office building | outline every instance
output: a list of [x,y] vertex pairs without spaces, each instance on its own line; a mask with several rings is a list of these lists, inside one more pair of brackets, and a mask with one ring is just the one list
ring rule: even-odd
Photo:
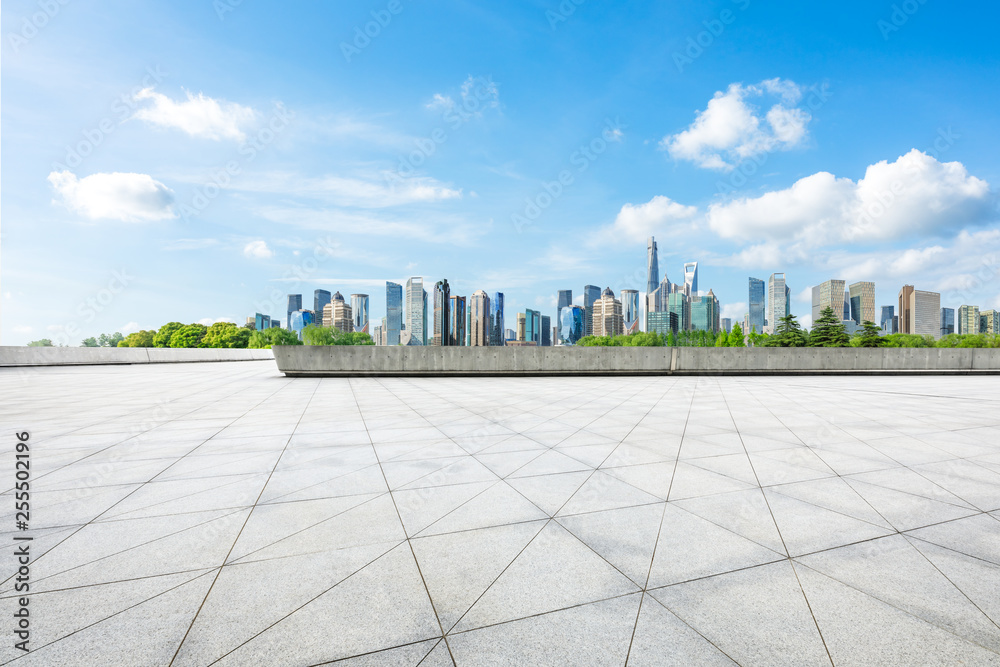
[[525,309],[525,333],[524,340],[535,345],[541,345],[541,312],[530,309]]
[[1000,315],[997,310],[980,311],[980,325],[979,332],[987,334],[1000,334]]
[[854,321],[851,319],[850,304],[850,297],[849,292],[845,290],[844,297],[844,304],[842,317],[843,321]]
[[[845,307],[845,281],[833,279],[812,288],[812,322],[814,323],[820,319],[822,311],[827,308],[832,308],[835,318],[842,319],[850,319],[844,317]],[[849,314],[849,302],[847,308]],[[776,326],[776,320],[772,326]]]
[[731,318],[721,318],[720,323],[720,330],[728,334],[732,331],[733,322]]
[[449,322],[450,346],[464,346],[466,342],[466,299],[464,296],[450,295],[449,314],[450,318]]
[[384,345],[384,341],[382,335],[382,330],[381,326],[376,325],[373,329],[371,334],[374,344],[378,346]]
[[744,331],[749,334],[751,330],[757,333],[763,333],[766,319],[765,306],[766,302],[765,295],[765,282],[760,279],[749,277],[748,296],[749,310],[747,322],[751,328]]
[[386,340],[386,345],[392,346],[400,344],[400,335],[404,325],[403,318],[403,289],[402,285],[392,282],[386,281],[386,324],[383,330]]
[[501,292],[495,292],[490,300],[490,345],[495,346],[503,346],[506,339],[504,317],[504,294]]
[[652,292],[647,293],[646,298],[646,309],[645,307],[647,321],[645,330],[650,331],[648,319],[649,314],[657,312],[665,312],[668,307],[669,296],[674,291],[674,287],[665,274],[663,280],[655,288]]
[[434,292],[434,322],[433,345],[438,346],[451,346],[450,319],[450,287],[446,278],[435,283]]
[[255,314],[254,322],[255,330],[262,331],[272,327],[270,316],[259,313]]
[[906,285],[900,290],[898,299],[899,319],[899,332],[907,334],[928,335],[936,338],[940,337],[941,327],[940,293],[917,290],[911,285]]
[[302,294],[289,294],[288,296],[286,325],[288,330],[292,330],[291,325],[291,314],[296,311],[302,310]]
[[710,289],[706,295],[692,296],[690,303],[690,326],[691,330],[701,330],[710,332],[714,334],[718,333],[720,326],[720,318],[719,301],[714,295],[713,291]]
[[768,302],[765,312],[765,327],[757,332],[773,333],[777,328],[782,318],[790,315],[790,290],[787,285],[784,273],[773,273],[770,277],[768,283]]
[[516,340],[516,333],[513,329],[504,329],[504,340],[505,344],[508,342]]
[[471,295],[468,308],[469,316],[468,320],[469,328],[469,346],[487,346],[491,345],[490,338],[491,325],[490,314],[490,299],[484,290],[478,290]]
[[324,311],[326,305],[330,303],[331,299],[331,294],[328,290],[316,289],[314,292],[314,306],[313,310],[319,318]]
[[684,272],[685,286],[689,296],[693,296],[698,294],[698,262],[689,262],[684,264]]
[[550,316],[544,315],[540,315],[540,331],[541,335],[540,346],[552,346],[552,329]]
[[525,313],[520,312],[516,314],[516,329],[513,341],[525,343],[527,335],[527,323],[528,319]]
[[955,318],[955,309],[951,308],[943,308],[941,310],[941,330],[940,334],[942,337],[951,334],[955,334],[955,327],[956,323]]
[[584,323],[585,309],[579,306],[571,305],[562,308],[560,312],[558,341],[559,345],[574,345],[585,335],[585,327]]
[[593,303],[592,326],[593,336],[612,336],[621,335],[624,330],[624,324],[621,301],[615,298],[613,291],[608,287],[603,290],[600,298]]
[[343,297],[338,291],[333,296],[328,304],[324,307],[322,322],[324,327],[333,327],[341,331],[348,332],[354,331],[354,324],[353,315],[351,307],[347,305]]
[[691,329],[691,299],[684,291],[675,291],[668,294],[666,312],[673,314],[676,319],[677,331],[686,331]]
[[657,288],[658,284],[659,271],[658,266],[658,249],[654,237],[649,237],[647,244],[647,279],[646,294],[652,293]]
[[866,322],[876,322],[875,289],[875,282],[857,282],[849,286],[850,312],[850,317],[857,325],[862,325]]
[[356,332],[369,333],[369,295],[365,294],[351,294],[351,307],[354,330]]
[[894,323],[895,320],[894,315],[895,306],[881,306],[881,313],[880,324],[883,331],[887,334],[891,334],[896,333]]
[[979,333],[980,327],[980,315],[978,306],[963,305],[958,309],[957,316],[957,334],[972,334]]
[[636,333],[639,329],[639,319],[640,315],[639,306],[639,292],[631,289],[624,289],[620,291],[624,325],[624,334]]
[[572,294],[572,290],[558,290],[557,295],[557,315],[560,314],[563,308],[572,305],[573,298]]
[[305,327],[313,323],[313,314],[311,311],[299,309],[289,314],[289,325],[288,329],[296,333],[300,340],[302,339],[302,332]]
[[406,315],[405,328],[409,332],[411,339],[419,340],[421,345],[427,345],[427,293],[423,286],[422,277],[411,277],[406,284]]
[[679,321],[676,313],[668,311],[660,311],[647,314],[647,332],[651,333],[655,333],[666,336],[672,333],[676,335],[679,330]]
[[585,285],[583,291],[584,301],[583,305],[586,313],[585,324],[585,336],[593,335],[592,322],[593,324],[593,306],[595,301],[601,297],[601,291],[599,287],[592,285]]

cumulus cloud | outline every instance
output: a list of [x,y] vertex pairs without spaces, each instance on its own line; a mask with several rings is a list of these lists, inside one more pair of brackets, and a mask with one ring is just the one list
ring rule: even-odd
[[610,230],[613,236],[626,241],[642,240],[657,233],[663,233],[670,227],[678,223],[689,224],[698,213],[697,207],[682,205],[664,196],[657,196],[643,204],[635,205],[628,203],[622,206]]
[[146,104],[137,110],[134,117],[163,128],[177,128],[192,136],[216,140],[228,139],[238,141],[244,141],[246,137],[244,128],[254,122],[256,115],[253,109],[234,103],[216,100],[201,93],[195,95],[186,91],[186,100],[176,101],[150,87],[142,90],[134,96],[134,101]]
[[271,259],[274,255],[273,251],[268,247],[265,241],[261,240],[257,240],[249,243],[244,247],[244,255],[249,258],[258,259]]
[[381,208],[414,203],[428,203],[463,198],[462,190],[451,187],[431,177],[421,176],[412,176],[405,178],[394,172],[378,172],[359,170],[349,176],[329,175],[318,177],[307,177],[297,173],[271,172],[256,178],[244,178],[231,186],[240,190],[301,197],[319,200],[340,206],[348,206],[362,208]]
[[118,331],[126,335],[130,333],[140,331],[140,326],[136,321],[131,321],[126,324],[118,328]]
[[130,222],[137,222],[161,220],[175,217],[173,206],[175,201],[174,192],[162,183],[145,174],[127,173],[97,173],[81,179],[69,171],[51,172],[48,178],[57,195],[58,201],[68,209],[90,219],[115,219]]
[[822,172],[801,179],[787,189],[770,192],[755,198],[745,198],[710,206],[707,215],[709,227],[724,238],[746,241],[764,239],[800,243],[813,247],[842,242],[879,242],[944,233],[954,233],[965,227],[984,221],[992,208],[993,198],[988,183],[971,175],[960,162],[943,163],[915,149],[891,163],[883,161],[868,167],[864,177],[857,182]]
[[[803,89],[790,80],[770,79],[751,86],[733,82],[725,92],[719,90],[704,110],[699,112],[691,126],[679,133],[664,137],[659,145],[675,159],[690,161],[705,169],[730,170],[744,160],[770,151],[791,149],[801,145],[807,136],[811,114],[795,105],[801,100]],[[749,101],[757,98],[779,99],[764,115]]]

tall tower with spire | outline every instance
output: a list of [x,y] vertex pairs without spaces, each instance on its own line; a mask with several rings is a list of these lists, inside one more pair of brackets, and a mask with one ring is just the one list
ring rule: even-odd
[[651,236],[648,240],[647,247],[647,281],[646,294],[650,294],[657,289],[659,282],[658,255],[655,238]]

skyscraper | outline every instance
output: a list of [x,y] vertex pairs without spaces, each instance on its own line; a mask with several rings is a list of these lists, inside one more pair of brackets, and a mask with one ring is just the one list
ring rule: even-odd
[[491,342],[490,300],[484,290],[478,290],[471,295],[469,302],[469,341],[471,346],[489,346]]
[[255,330],[262,331],[266,329],[271,328],[271,320],[270,316],[259,313],[255,313]]
[[850,316],[853,321],[860,325],[867,321],[875,322],[875,282],[857,282],[849,286],[850,308]]
[[490,300],[490,322],[491,326],[490,337],[490,345],[495,346],[503,346],[505,342],[504,303],[504,294],[501,292],[495,292]]
[[296,333],[301,341],[302,338],[302,330],[307,326],[313,323],[313,315],[311,311],[299,309],[289,314],[289,325],[288,329]]
[[615,298],[612,290],[608,287],[603,290],[601,297],[593,303],[592,330],[594,336],[614,336],[623,334],[624,326],[621,301]]
[[426,332],[426,304],[427,294],[423,287],[422,277],[411,277],[406,284],[406,329],[412,338],[418,339],[423,346],[427,344]]
[[527,320],[528,320],[526,313],[516,313],[516,331],[514,340],[518,342],[528,342]]
[[572,305],[573,296],[572,295],[572,290],[558,290],[557,295],[557,310],[561,313],[562,308]]
[[524,340],[535,345],[541,345],[541,312],[530,309],[525,309],[525,335]]
[[659,279],[658,260],[658,248],[655,240],[652,236],[648,238],[647,249],[647,281],[646,294],[652,293],[657,288]]
[[[763,280],[751,277],[749,279],[749,305],[748,322],[752,330],[759,334],[763,333],[766,319],[765,310],[765,284]],[[748,335],[751,331],[745,331]]]
[[403,328],[403,289],[401,285],[397,283],[386,281],[386,325],[384,332],[387,346],[394,346],[400,344],[400,335]]
[[593,335],[592,322],[593,324],[593,304],[601,295],[601,291],[599,287],[592,285],[585,285],[583,290],[585,314],[585,336]]
[[765,310],[767,322],[766,327],[766,333],[772,333],[777,329],[780,319],[790,314],[790,288],[786,285],[785,273],[773,273],[770,277],[768,283],[768,303]]
[[446,278],[435,283],[434,292],[434,324],[433,345],[438,346],[451,346],[450,317],[450,287]]
[[896,333],[894,323],[895,307],[891,305],[889,306],[881,306],[881,312],[882,314],[880,320],[881,328],[888,334]]
[[351,294],[351,306],[354,328],[356,332],[370,333],[369,328],[369,295],[365,294]]
[[620,291],[624,324],[624,334],[636,333],[639,329],[639,319],[640,315],[639,308],[639,291],[628,289],[624,289]]
[[685,284],[688,289],[690,297],[698,294],[698,262],[689,262],[684,264],[684,270]]
[[951,334],[955,334],[955,309],[951,308],[941,308],[941,330],[940,334],[942,337]]
[[559,332],[559,345],[574,345],[584,336],[585,328],[584,323],[585,309],[579,306],[569,305],[560,309]]
[[996,310],[980,311],[980,326],[979,333],[996,334],[1000,333],[1000,313]]
[[691,299],[684,291],[674,291],[668,295],[666,312],[670,313],[676,320],[677,331],[688,331],[691,327]]
[[[914,287],[911,285],[904,285],[901,289],[898,296],[898,333],[909,334],[913,333],[911,303]],[[814,292],[814,302],[815,300],[815,290]]]
[[936,338],[940,337],[941,323],[940,293],[917,290],[911,285],[906,285],[899,291],[899,333],[926,335]]
[[450,295],[449,314],[449,322],[450,346],[464,346],[466,341],[466,299],[464,296]]
[[324,307],[322,319],[322,325],[325,327],[333,327],[341,331],[350,332],[354,331],[354,326],[352,308],[347,305],[342,295],[338,291],[333,296],[328,304]]
[[296,311],[302,310],[302,294],[289,294],[287,308],[286,327],[288,330],[292,330],[291,321],[291,314]]
[[828,307],[832,309],[836,318],[842,319],[844,315],[845,299],[845,281],[832,279],[812,288],[812,322],[814,323],[820,318],[822,310]]
[[963,305],[958,309],[957,318],[957,334],[972,334],[979,333],[980,325],[980,315],[978,306]]
[[552,329],[550,316],[544,315],[540,315],[540,333],[541,335],[540,346],[552,346]]
[[846,322],[852,320],[851,316],[850,303],[850,296],[849,292],[845,289],[843,304],[843,309],[842,320]]
[[710,332],[714,334],[718,333],[720,326],[720,313],[719,302],[710,288],[707,295],[691,296],[690,315],[690,326],[691,330],[701,330]]

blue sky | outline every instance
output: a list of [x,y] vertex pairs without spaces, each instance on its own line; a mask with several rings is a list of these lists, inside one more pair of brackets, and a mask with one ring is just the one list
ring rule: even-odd
[[743,317],[748,279],[784,271],[793,295],[792,310],[808,322],[807,288],[829,278],[876,281],[878,305],[894,303],[903,283],[941,292],[943,306],[1000,307],[1000,232],[997,199],[1000,110],[996,4],[924,2],[767,3],[751,0],[690,3],[553,1],[501,3],[441,2],[265,3],[230,0],[159,3],[13,0],[2,5],[2,29],[0,341],[13,345],[44,337],[73,344],[96,333],[154,328],[168,321],[242,321],[257,310],[284,317],[284,294],[323,289],[370,293],[372,319],[384,316],[384,281],[449,278],[454,293],[504,291],[510,313],[532,306],[554,314],[556,290],[571,288],[579,299],[584,284],[644,289],[646,235],[656,235],[662,272],[678,281],[684,261],[700,261],[700,287],[713,289],[728,316]]

